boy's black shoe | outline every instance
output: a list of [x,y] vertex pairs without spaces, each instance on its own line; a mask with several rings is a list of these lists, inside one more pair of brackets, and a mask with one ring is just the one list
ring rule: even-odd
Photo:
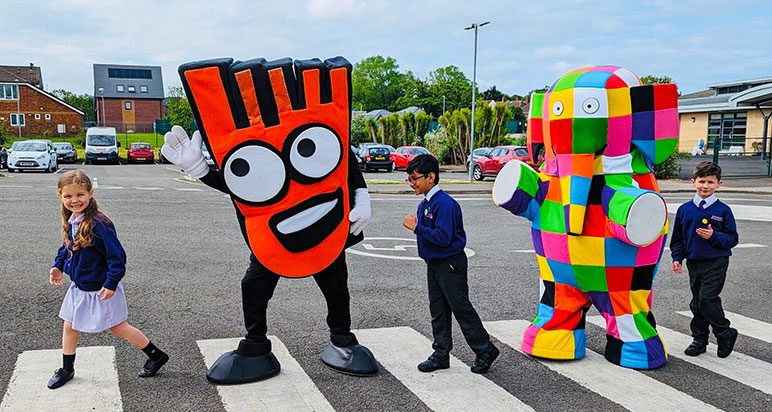
[[74,370],[68,371],[62,368],[58,368],[55,372],[52,378],[48,382],[47,387],[50,389],[56,389],[62,386],[74,377]]
[[498,357],[500,353],[498,349],[493,345],[493,349],[490,353],[477,356],[474,364],[470,368],[473,373],[483,374],[487,372],[494,361]]
[[693,341],[684,351],[684,353],[688,356],[698,356],[698,355],[706,352],[706,344],[697,341]]
[[737,330],[733,328],[729,328],[729,336],[725,338],[717,338],[717,347],[718,345],[717,353],[718,357],[722,358],[726,358],[732,353],[738,334]]
[[418,370],[426,373],[435,371],[439,369],[449,369],[449,358],[442,359],[431,355],[426,361],[422,362],[418,365]]
[[148,359],[142,369],[138,374],[139,377],[150,377],[155,375],[166,362],[168,362],[169,358],[168,354],[164,353],[156,360]]

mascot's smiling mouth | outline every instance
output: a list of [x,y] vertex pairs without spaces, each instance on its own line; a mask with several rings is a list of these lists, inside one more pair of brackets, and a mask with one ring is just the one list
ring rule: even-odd
[[291,208],[276,214],[269,219],[269,226],[276,239],[289,251],[295,253],[303,252],[317,246],[333,232],[340,224],[343,218],[343,191],[340,187],[335,192],[318,195]]

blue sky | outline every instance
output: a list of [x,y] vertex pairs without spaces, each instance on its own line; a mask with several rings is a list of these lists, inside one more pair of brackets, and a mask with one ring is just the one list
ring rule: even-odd
[[0,64],[41,66],[46,90],[63,88],[78,93],[93,93],[93,63],[162,65],[165,87],[181,84],[175,69],[183,62],[219,57],[233,57],[240,60],[261,57],[271,60],[289,56],[298,59],[342,55],[354,63],[373,54],[395,57],[402,71],[409,70],[423,78],[434,69],[455,64],[472,79],[474,34],[462,29],[474,22],[491,21],[479,31],[477,79],[481,91],[493,85],[506,94],[522,94],[551,83],[564,72],[584,65],[611,64],[625,67],[640,75],[670,75],[684,93],[701,90],[711,83],[772,76],[772,2],[735,0],[731,2],[710,0],[696,1],[596,1],[392,0],[240,0],[236,1],[158,0],[40,0],[31,8],[29,0],[3,0],[3,18],[0,27]]

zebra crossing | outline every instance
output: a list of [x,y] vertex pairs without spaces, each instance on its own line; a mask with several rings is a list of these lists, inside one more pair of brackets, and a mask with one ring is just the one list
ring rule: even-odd
[[[424,359],[431,345],[430,339],[412,328],[401,326],[354,331],[360,342],[372,349],[382,368],[382,372],[392,376],[430,409],[440,411],[469,410],[469,405],[475,405],[474,409],[496,411],[530,411],[544,409],[544,405],[528,405],[487,376],[472,374],[464,362],[451,355],[450,368],[427,374],[417,371],[416,364]],[[53,369],[61,360],[61,349],[26,351],[20,354],[0,406],[1,412],[71,410],[122,411],[123,407],[113,347],[79,347],[77,375],[65,390],[50,391],[45,385]],[[686,393],[657,379],[658,370],[642,372],[611,365],[602,355],[588,348],[586,358],[576,361],[555,361],[536,358],[525,358],[556,373],[556,380],[567,379],[625,409],[632,411],[717,411],[721,409],[692,393]],[[223,408],[228,411],[335,411],[334,407],[277,336],[270,336],[274,353],[282,365],[282,372],[274,378],[245,385],[216,386]],[[736,351],[727,359],[719,359],[711,350],[698,357],[686,357],[681,350],[691,342],[691,336],[670,329],[660,324],[658,329],[673,357],[744,385],[749,391],[758,390],[767,401],[772,400],[772,364]],[[520,353],[520,341],[529,322],[525,320],[501,320],[484,322],[486,328],[496,340]],[[768,343],[772,334],[772,324],[728,312],[727,316],[742,335]],[[197,340],[197,345],[207,368],[222,354],[236,347],[240,338]],[[587,322],[604,328],[604,320],[599,316],[588,316]],[[689,317],[689,312],[676,312]]]

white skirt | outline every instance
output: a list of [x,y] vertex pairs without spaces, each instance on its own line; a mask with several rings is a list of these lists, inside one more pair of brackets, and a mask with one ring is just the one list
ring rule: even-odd
[[72,328],[78,332],[96,333],[105,331],[127,320],[127,305],[122,284],[118,284],[114,295],[109,299],[102,301],[97,291],[87,292],[79,289],[72,282],[63,301],[59,314],[59,318],[72,323]]

